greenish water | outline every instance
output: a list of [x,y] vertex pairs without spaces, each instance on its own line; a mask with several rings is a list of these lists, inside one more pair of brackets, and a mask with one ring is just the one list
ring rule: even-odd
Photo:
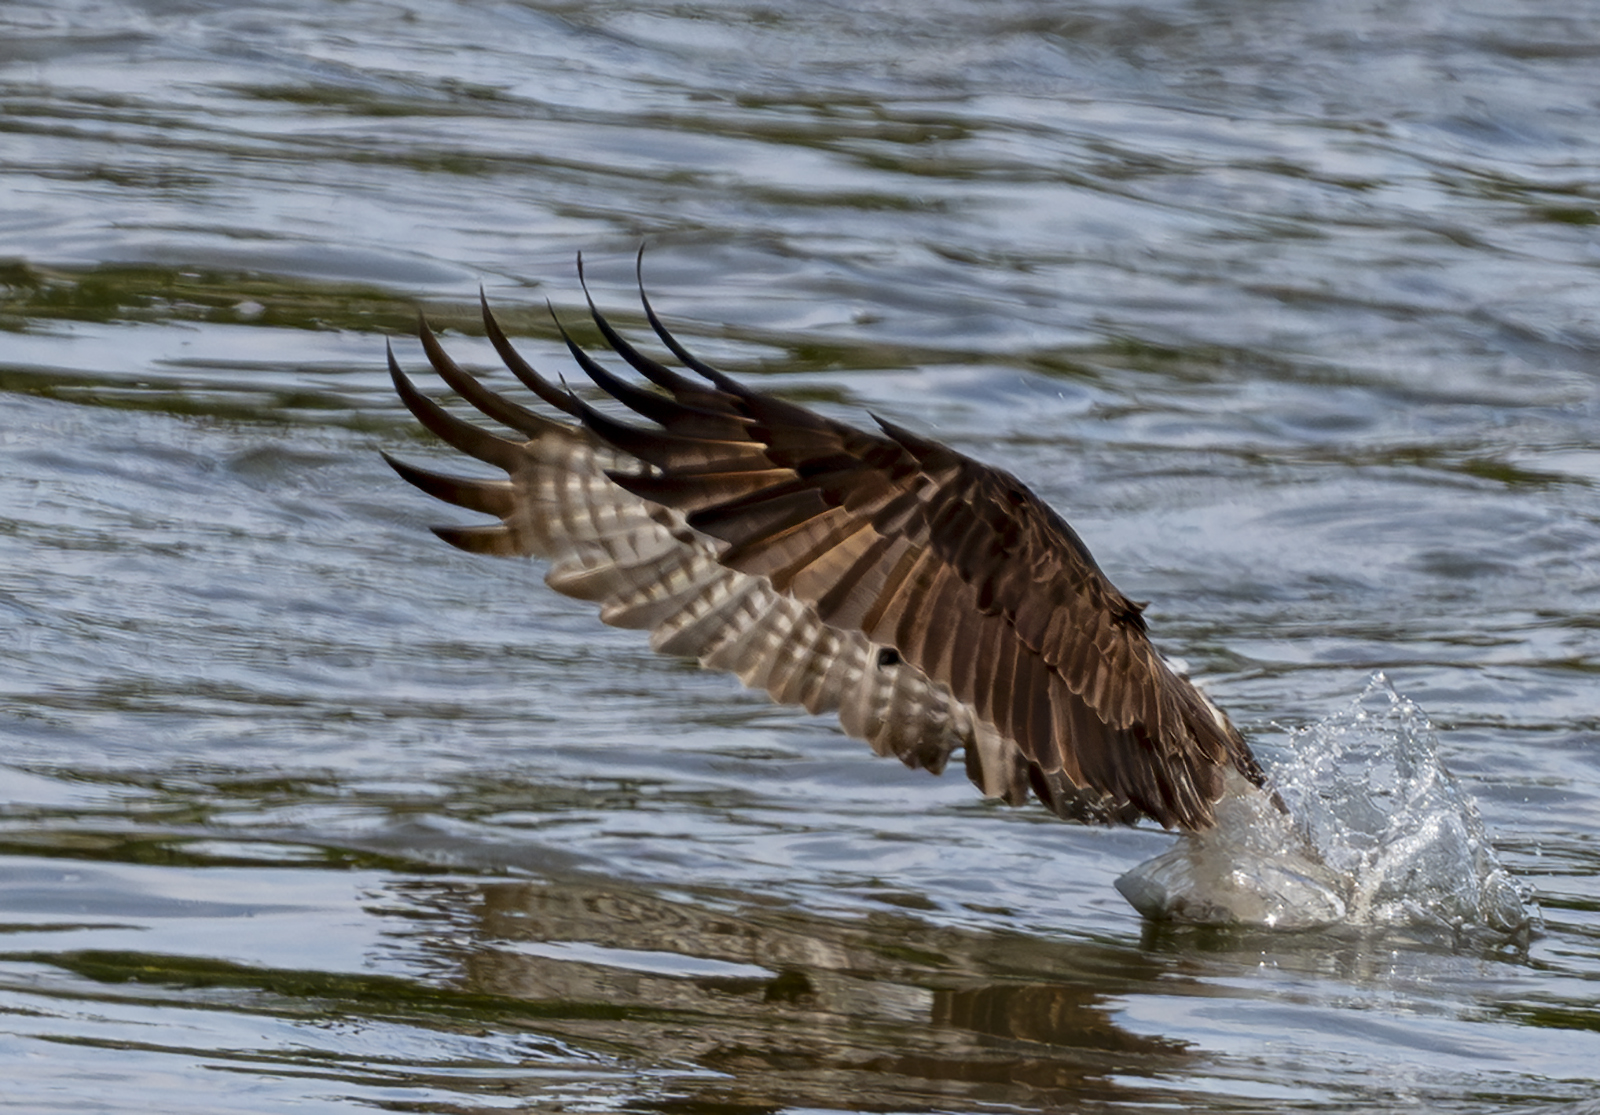
[[[0,23],[0,1108],[31,1112],[991,1110],[1592,1111],[1598,1097],[1600,802],[1600,402],[1600,23],[1567,5],[903,4],[161,3],[7,4]],[[1086,830],[978,801],[964,780],[912,774],[817,722],[666,659],[542,587],[539,568],[458,554],[426,533],[442,511],[396,479],[377,453],[447,462],[390,393],[383,342],[417,371],[419,307],[471,365],[495,366],[474,314],[480,283],[541,369],[572,374],[543,303],[577,321],[576,251],[606,312],[638,332],[632,253],[644,242],[652,300],[686,341],[729,369],[840,415],[883,414],[1015,471],[1065,513],[1158,634],[1263,746],[1346,705],[1379,669],[1431,715],[1507,866],[1538,893],[1547,931],[1522,949],[1433,939],[1166,931],[1139,922],[1110,881],[1171,839],[1153,830]]]

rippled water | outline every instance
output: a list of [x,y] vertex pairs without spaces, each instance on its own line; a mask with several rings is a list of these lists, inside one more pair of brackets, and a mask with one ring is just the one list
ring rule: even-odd
[[[0,6],[0,472],[0,1106],[29,1111],[1019,1109],[1589,1111],[1600,1096],[1600,854],[1597,369],[1600,360],[1600,23],[1574,5],[889,3],[173,3]],[[385,336],[413,369],[418,305],[475,363],[493,365],[471,307],[480,283],[543,367],[565,369],[543,300],[577,319],[573,255],[583,249],[597,299],[633,328],[632,254],[642,241],[654,303],[689,342],[738,373],[846,416],[870,409],[1014,470],[1065,512],[1158,634],[1265,749],[1351,703],[1376,669],[1425,710],[1508,869],[1537,892],[1547,932],[1521,949],[1423,938],[1166,930],[1141,923],[1111,882],[1172,839],[1158,831],[1077,829],[878,760],[830,728],[648,651],[542,587],[537,567],[460,555],[426,534],[439,512],[385,469],[378,450],[445,460],[389,393],[381,363]]]

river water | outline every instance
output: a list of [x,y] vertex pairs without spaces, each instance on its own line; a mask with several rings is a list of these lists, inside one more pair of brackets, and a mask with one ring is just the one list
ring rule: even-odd
[[[838,2],[12,2],[0,11],[0,1104],[27,1112],[994,1110],[1600,1111],[1600,20],[1571,3]],[[453,464],[393,398],[382,365],[385,338],[419,372],[418,307],[471,364],[493,366],[473,306],[480,283],[536,364],[570,374],[543,303],[577,322],[576,251],[613,320],[638,331],[632,255],[642,243],[653,302],[686,341],[733,372],[844,417],[876,412],[1015,471],[1068,516],[1116,582],[1264,751],[1353,702],[1377,670],[1432,719],[1440,755],[1475,800],[1500,859],[1543,908],[1544,932],[1524,942],[1405,932],[1264,933],[1146,924],[1111,883],[1172,840],[1156,829],[1090,830],[980,801],[964,779],[911,773],[816,721],[669,659],[543,587],[538,567],[456,553],[424,529],[452,515],[398,481],[378,452]]]

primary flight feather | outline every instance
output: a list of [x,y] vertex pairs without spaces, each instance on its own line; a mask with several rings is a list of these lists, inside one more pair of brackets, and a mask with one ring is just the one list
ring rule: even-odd
[[1072,528],[1014,477],[886,421],[870,433],[743,385],[694,357],[661,323],[639,285],[648,324],[689,375],[641,353],[589,302],[589,312],[607,344],[646,384],[614,375],[562,332],[573,359],[598,388],[644,421],[618,421],[544,378],[517,353],[483,302],[484,328],[507,368],[563,421],[493,392],[453,362],[424,322],[421,343],[436,373],[465,401],[518,436],[510,440],[450,414],[418,390],[388,353],[396,391],[424,426],[451,445],[506,472],[505,480],[444,475],[386,457],[403,478],[436,498],[499,518],[493,524],[433,528],[444,541],[476,553],[544,558],[551,588],[598,604],[604,623],[649,631],[652,648],[737,674],[743,683],[814,713],[837,712],[844,730],[912,766],[940,772],[953,752],[963,750],[968,775],[984,794],[1017,804],[1032,792],[1063,818],[1128,822],[1145,815],[1168,827],[1206,829],[1230,769],[1261,786],[1263,776],[1244,740],[1223,714],[1154,650],[1139,607],[1110,584]]

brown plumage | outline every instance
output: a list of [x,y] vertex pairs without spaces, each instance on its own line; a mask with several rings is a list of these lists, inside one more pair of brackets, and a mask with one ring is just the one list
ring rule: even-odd
[[438,375],[463,399],[525,440],[508,440],[449,414],[413,387],[390,352],[389,367],[401,399],[426,427],[455,447],[507,472],[505,481],[445,476],[388,458],[403,478],[439,499],[500,518],[496,524],[434,528],[444,540],[473,553],[543,556],[555,590],[598,603],[604,623],[648,630],[656,651],[688,656],[811,712],[837,711],[845,730],[911,766],[940,772],[953,750],[964,749],[968,774],[985,794],[1019,804],[1030,789],[1063,818],[1127,822],[1147,815],[1167,827],[1207,828],[1229,767],[1259,786],[1263,778],[1244,740],[1221,713],[1154,651],[1139,607],[1111,585],[1071,527],[1011,475],[880,419],[872,434],[744,386],[693,357],[662,325],[640,286],[641,300],[656,335],[693,376],[672,369],[634,349],[589,301],[590,313],[606,342],[650,387],[616,377],[566,337],[572,357],[599,388],[650,424],[616,420],[545,380],[516,353],[484,303],[484,327],[507,367],[540,399],[572,420],[556,421],[489,390],[452,361],[424,322],[421,344]]

